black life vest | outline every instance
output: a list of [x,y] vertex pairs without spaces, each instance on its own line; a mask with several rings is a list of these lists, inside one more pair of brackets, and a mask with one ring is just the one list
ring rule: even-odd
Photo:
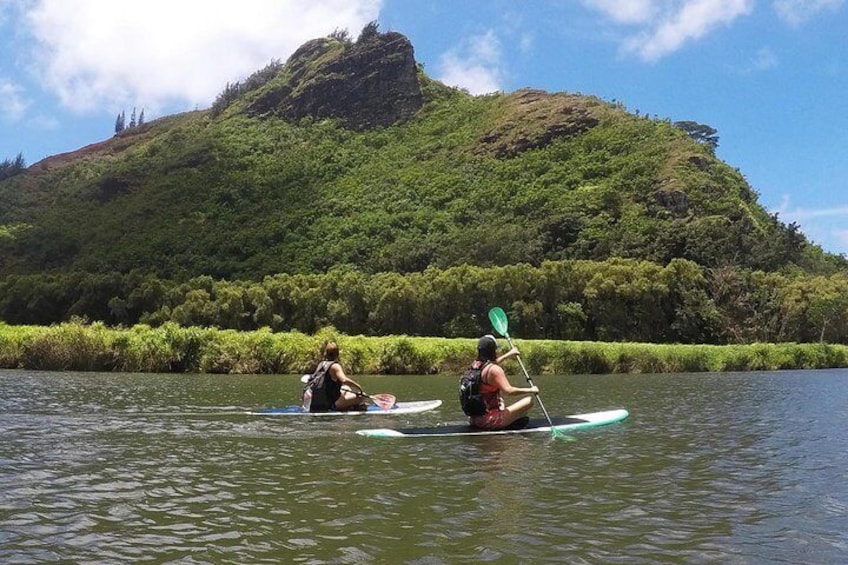
[[312,374],[304,387],[304,396],[308,390],[311,394],[311,400],[309,404],[309,412],[321,412],[333,409],[336,401],[341,395],[341,384],[334,380],[329,372],[333,364],[337,363],[337,361],[322,361]]

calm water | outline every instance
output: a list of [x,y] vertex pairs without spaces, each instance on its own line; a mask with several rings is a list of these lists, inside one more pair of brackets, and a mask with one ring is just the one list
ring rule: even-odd
[[626,406],[632,416],[622,424],[579,432],[563,440],[540,436],[443,439],[368,439],[352,433],[360,427],[427,425],[460,420],[453,377],[361,377],[371,392],[393,392],[402,400],[442,398],[447,402],[436,412],[404,417],[372,416],[327,421],[258,417],[238,413],[255,406],[292,404],[301,389],[296,376],[246,376],[83,374],[0,371],[0,563],[481,563],[846,563],[848,552],[848,371],[792,372],[707,375],[565,376],[535,379],[552,416]]

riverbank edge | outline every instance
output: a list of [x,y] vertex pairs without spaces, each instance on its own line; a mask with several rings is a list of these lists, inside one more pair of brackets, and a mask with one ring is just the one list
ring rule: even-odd
[[[170,323],[157,327],[138,325],[128,328],[111,328],[99,323],[68,322],[51,326],[11,326],[0,323],[0,368],[61,371],[91,371],[153,373],[298,374],[310,372],[319,359],[322,344],[328,340],[338,341],[342,360],[350,374],[456,374],[464,369],[475,356],[477,339],[399,336],[374,337],[345,335],[328,327],[311,336],[298,332],[274,333],[268,329],[242,331],[180,326]],[[738,345],[705,345],[587,342],[515,339],[530,374],[583,374],[717,372],[839,368],[848,367],[848,346],[839,344],[765,343]]]

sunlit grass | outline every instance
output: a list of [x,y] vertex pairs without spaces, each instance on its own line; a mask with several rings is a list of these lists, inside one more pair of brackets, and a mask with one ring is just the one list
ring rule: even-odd
[[[138,325],[128,328],[110,328],[100,323],[69,322],[52,326],[11,326],[0,323],[0,367],[42,370],[256,374],[300,374],[310,371],[318,360],[323,343],[331,339],[339,343],[343,361],[351,374],[437,374],[456,375],[474,358],[476,341],[472,339],[398,336],[374,337],[344,335],[332,328],[325,328],[313,336],[297,332],[272,332],[267,329],[244,332],[195,327],[183,327],[170,323],[157,327]],[[544,340],[516,340],[530,374],[586,374],[712,372],[848,367],[848,346],[841,345],[796,343],[736,345],[704,345],[584,342]]]

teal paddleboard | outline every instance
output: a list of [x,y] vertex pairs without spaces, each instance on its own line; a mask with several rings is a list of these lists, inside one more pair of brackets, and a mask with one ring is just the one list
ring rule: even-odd
[[479,436],[542,433],[559,433],[596,427],[619,422],[627,418],[629,414],[624,408],[606,411],[573,415],[561,418],[552,418],[553,428],[546,419],[533,419],[523,422],[527,425],[517,428],[511,428],[499,430],[482,430],[466,424],[450,424],[439,426],[396,429],[384,428],[357,430],[357,434],[368,437],[383,438],[437,437]]

